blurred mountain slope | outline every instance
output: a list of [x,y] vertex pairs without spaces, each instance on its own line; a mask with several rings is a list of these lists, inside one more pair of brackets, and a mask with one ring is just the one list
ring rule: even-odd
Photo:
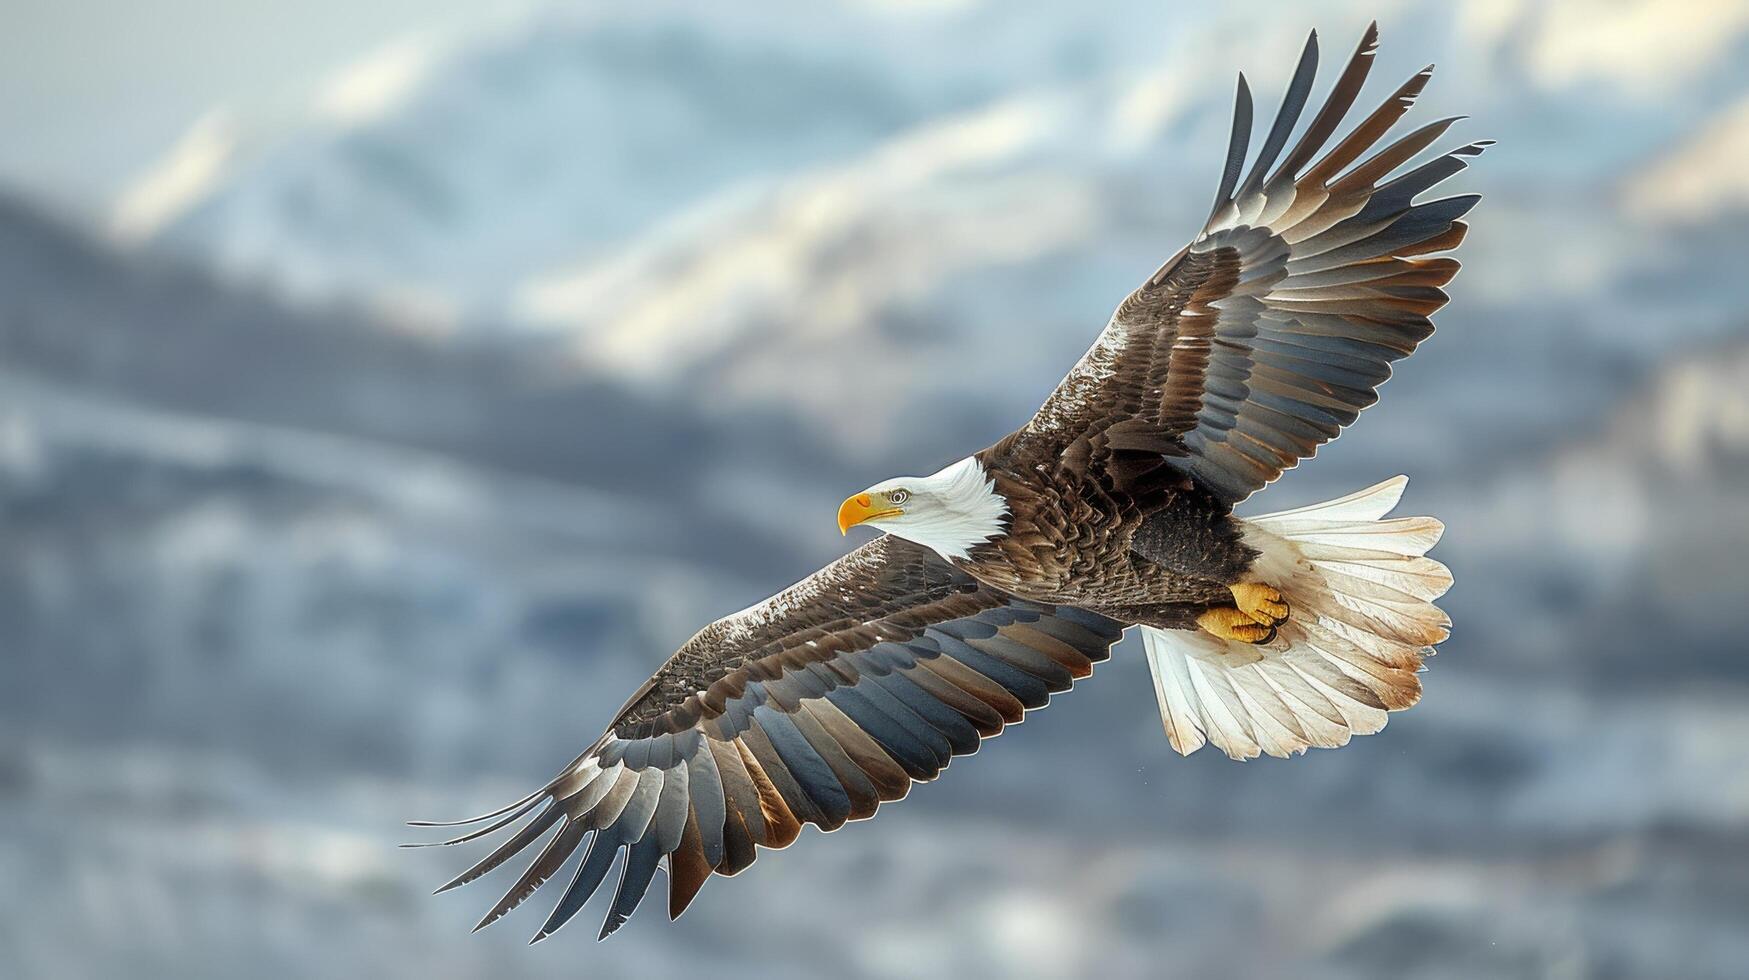
[[701,8],[664,4],[632,8],[546,12],[479,37],[426,39],[394,45],[352,68],[315,98],[301,130],[256,134],[245,127],[208,192],[130,228],[214,257],[219,268],[269,275],[296,295],[326,296],[394,290],[473,314],[496,316],[504,284],[558,258],[602,255],[662,215],[743,181],[764,182],[821,161],[847,156],[929,115],[980,97],[975,79],[947,77],[926,80],[885,71],[868,33],[850,50],[818,44],[832,22],[810,5],[791,4],[736,21]]
[[[1307,26],[1319,24],[1327,65],[1345,57],[1365,18],[1351,3],[1330,2],[1268,18],[1242,8],[1186,20],[1140,5],[1119,5],[1099,19],[1068,18],[1064,7],[970,4],[946,12],[849,14],[858,30],[830,29],[828,9],[734,26],[681,5],[537,18],[521,28],[430,53],[415,79],[363,118],[322,115],[239,156],[156,235],[163,245],[297,295],[344,296],[365,307],[441,311],[435,322],[536,327],[559,356],[670,403],[776,412],[831,443],[855,437],[883,458],[900,444],[935,463],[963,436],[993,440],[1038,403],[1124,293],[1195,232],[1215,180],[1237,67],[1248,71],[1266,119]],[[1483,191],[1456,305],[1439,340],[1450,378],[1495,383],[1503,396],[1463,403],[1509,407],[1505,394],[1565,373],[1568,414],[1430,415],[1425,423],[1558,431],[1609,400],[1589,383],[1684,339],[1716,337],[1749,299],[1749,283],[1725,273],[1719,234],[1695,230],[1691,204],[1620,221],[1620,201],[1671,139],[1700,139],[1741,111],[1730,95],[1749,81],[1735,53],[1749,28],[1713,6],[1696,11],[1720,36],[1682,65],[1649,53],[1614,59],[1615,34],[1574,28],[1570,5],[1494,4],[1485,10],[1409,2],[1387,19],[1371,99],[1431,58],[1443,64],[1416,117],[1471,113],[1453,140],[1486,136],[1502,142],[1445,192]],[[408,172],[441,186],[442,221],[414,207]],[[945,405],[968,422],[937,443],[928,424]],[[362,165],[359,144],[401,161],[391,168]],[[1647,101],[1641,80],[1655,70],[1668,99]],[[884,364],[844,387],[848,363]],[[882,413],[845,411],[845,395]]]
[[[1743,512],[1745,343],[1676,364],[1622,398],[1595,430],[1540,460],[1479,461],[1468,480],[1416,480],[1407,509],[1438,513],[1452,528],[1438,554],[1456,570],[1455,635],[1429,667],[1427,701],[1374,738],[1286,763],[1239,766],[1209,754],[1178,760],[1165,746],[1142,666],[1127,647],[1093,681],[879,820],[766,857],[759,874],[712,886],[681,931],[645,915],[590,961],[603,971],[648,966],[801,976],[823,964],[875,977],[995,962],[1020,975],[1051,975],[1054,964],[1139,976],[1163,950],[1216,972],[1250,966],[1321,976],[1542,975],[1571,956],[1633,976],[1655,969],[1675,943],[1688,947],[1684,975],[1727,976],[1742,946],[1715,941],[1749,905],[1731,856],[1741,851],[1741,731],[1749,668],[1708,617],[1745,542],[1714,518]],[[0,811],[35,847],[0,853],[14,879],[51,882],[3,916],[22,961],[101,973],[143,963],[174,969],[192,941],[213,976],[277,949],[276,928],[328,937],[294,956],[307,969],[456,967],[537,977],[575,969],[575,949],[522,949],[523,929],[465,936],[478,901],[423,896],[459,856],[389,854],[401,817],[478,810],[538,779],[588,737],[678,634],[785,581],[783,571],[735,570],[752,557],[721,545],[698,516],[680,522],[685,554],[669,559],[620,540],[649,530],[642,502],[571,506],[515,480],[489,479],[379,442],[354,453],[318,439],[324,465],[282,461],[311,451],[278,431],[117,404],[10,376],[0,400],[0,507],[9,546],[0,558],[0,623],[20,681],[3,703],[14,753],[1,758]],[[868,928],[850,943],[756,952],[735,940],[749,902],[811,936],[852,915]],[[1232,928],[1260,917],[1282,922],[1266,949],[1235,942]],[[76,944],[56,908],[93,908],[98,928]],[[166,882],[180,882],[175,918],[152,915]],[[1039,921],[1074,924],[1076,942],[1055,940]]]

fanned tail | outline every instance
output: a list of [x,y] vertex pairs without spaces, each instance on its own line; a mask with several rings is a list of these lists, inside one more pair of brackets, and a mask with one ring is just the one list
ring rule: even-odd
[[1233,759],[1293,755],[1312,747],[1341,747],[1355,734],[1373,734],[1384,727],[1389,712],[1407,708],[1419,701],[1421,662],[1449,635],[1450,619],[1434,603],[1453,583],[1448,568],[1425,555],[1441,537],[1444,525],[1432,517],[1387,518],[1408,481],[1400,476],[1342,498],[1243,521],[1246,542],[1261,553],[1250,576],[1283,592],[1292,614],[1271,643],[1259,646],[1220,639],[1204,631],[1142,630],[1168,739],[1184,755],[1211,741]]

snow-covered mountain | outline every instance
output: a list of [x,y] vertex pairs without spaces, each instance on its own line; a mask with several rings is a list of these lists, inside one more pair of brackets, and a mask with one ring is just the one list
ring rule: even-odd
[[[948,403],[992,438],[1034,406],[1127,290],[1196,230],[1223,150],[1234,69],[1245,67],[1267,112],[1308,26],[1320,26],[1326,64],[1343,59],[1365,22],[1356,4],[1332,1],[1266,17],[1244,6],[1193,24],[1152,5],[1122,5],[1095,19],[1064,6],[954,5],[950,9],[774,7],[748,22],[677,5],[540,17],[482,37],[396,47],[329,87],[306,123],[210,165],[211,126],[191,136],[204,179],[155,225],[154,241],[297,295],[332,296],[430,321],[532,326],[580,371],[612,374],[660,398],[776,411],[835,439],[854,416],[859,438],[890,442]],[[1709,40],[1632,47],[1571,3],[1465,6],[1403,1],[1386,13],[1375,93],[1432,59],[1443,65],[1417,116],[1474,115],[1455,139],[1486,136],[1502,141],[1458,187],[1488,196],[1465,250],[1459,303],[1442,322],[1446,359],[1495,365],[1502,388],[1531,383],[1566,357],[1634,359],[1678,338],[1712,336],[1749,302],[1749,282],[1724,274],[1715,241],[1694,232],[1696,209],[1741,196],[1733,171],[1664,161],[1673,139],[1722,160],[1749,71],[1740,57],[1749,28],[1730,4],[1695,7]],[[841,411],[844,398],[889,406],[877,422]],[[1659,205],[1660,166],[1683,169],[1669,205]],[[1654,5],[1633,2],[1621,14],[1663,31]],[[847,382],[848,365],[886,365]],[[1574,392],[1581,412],[1597,393]]]
[[[867,12],[787,2],[767,5],[755,15],[675,3],[555,10],[468,36],[419,36],[394,44],[348,69],[312,97],[308,116],[286,129],[251,128],[249,120],[200,127],[121,203],[117,229],[131,237],[154,237],[211,258],[218,267],[270,280],[298,296],[361,294],[391,305],[424,300],[416,308],[495,318],[510,285],[552,264],[604,257],[638,238],[650,225],[732,188],[764,184],[821,163],[854,157],[893,133],[992,96],[990,79],[946,64],[926,74],[893,72],[890,63],[921,39],[902,22]],[[153,190],[175,205],[152,209]]]

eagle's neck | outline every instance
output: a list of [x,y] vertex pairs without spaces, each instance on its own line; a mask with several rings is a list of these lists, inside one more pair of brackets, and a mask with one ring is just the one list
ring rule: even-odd
[[947,559],[966,559],[974,546],[1007,533],[1009,502],[995,490],[995,484],[976,457],[967,457],[917,482],[939,505],[911,514],[903,527],[893,528],[900,536],[934,550]]

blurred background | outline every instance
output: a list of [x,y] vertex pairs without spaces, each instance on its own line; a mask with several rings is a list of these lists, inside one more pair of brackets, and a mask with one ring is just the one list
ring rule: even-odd
[[[134,0],[8,1],[0,49],[0,761],[0,976],[830,976],[1727,977],[1749,964],[1749,574],[1749,2],[1344,0],[1262,6],[887,0],[721,4]],[[1429,668],[1423,705],[1342,751],[1238,765],[1209,750],[1182,760],[1168,749],[1134,640],[1091,682],[875,820],[765,856],[747,876],[710,884],[678,927],[655,901],[600,947],[587,924],[526,949],[551,897],[474,937],[467,930],[508,880],[429,898],[469,853],[395,850],[405,818],[471,815],[523,794],[595,737],[627,693],[698,626],[794,581],[852,545],[830,532],[843,494],[896,473],[929,472],[1019,425],[1091,340],[1119,298],[1195,233],[1214,191],[1236,70],[1249,73],[1267,121],[1308,29],[1320,28],[1328,81],[1373,17],[1384,32],[1368,102],[1431,60],[1441,66],[1414,119],[1469,113],[1452,138],[1501,141],[1450,189],[1484,193],[1440,329],[1355,429],[1246,507],[1278,510],[1411,473],[1405,510],[1444,518],[1455,633]]]

